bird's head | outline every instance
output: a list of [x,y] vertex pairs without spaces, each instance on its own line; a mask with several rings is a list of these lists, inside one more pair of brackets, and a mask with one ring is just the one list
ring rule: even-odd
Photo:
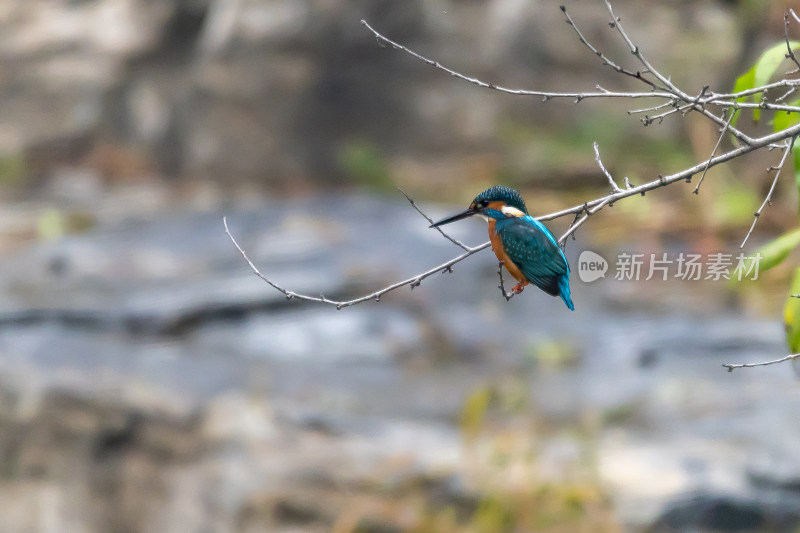
[[514,189],[504,186],[494,186],[482,192],[474,199],[466,210],[441,220],[431,225],[431,227],[436,227],[469,217],[475,215],[482,215],[489,218],[498,219],[517,217],[521,217],[528,214],[524,201],[519,193]]

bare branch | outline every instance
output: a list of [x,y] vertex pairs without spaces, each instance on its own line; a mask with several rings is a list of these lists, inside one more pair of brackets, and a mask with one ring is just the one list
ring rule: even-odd
[[788,156],[792,151],[796,137],[792,137],[790,141],[785,144],[783,154],[779,164],[775,167],[771,167],[769,170],[774,170],[776,173],[768,192],[763,202],[754,214],[754,218],[750,228],[740,246],[742,249],[752,233],[759,218],[764,208],[767,204],[771,204],[771,199],[780,175],[782,169],[786,161]]
[[628,46],[631,52],[641,63],[645,67],[645,71],[651,73],[663,86],[665,90],[680,96],[684,100],[689,101],[690,97],[671,82],[669,79],[658,72],[641,53],[638,46],[633,43],[621,25],[621,19],[615,15],[609,0],[604,0],[607,9],[611,18],[610,27],[616,29],[619,34]]
[[[563,6],[562,8],[569,24],[576,32],[581,42],[586,46],[606,64],[619,73],[632,77],[650,86],[652,90],[648,92],[616,92],[603,89],[593,92],[559,92],[513,89],[504,87],[462,74],[420,54],[382,35],[369,25],[365,20],[361,20],[362,25],[369,29],[378,40],[406,53],[427,64],[469,83],[508,94],[528,96],[539,96],[546,100],[553,98],[567,98],[574,99],[576,103],[588,98],[664,98],[673,101],[677,99],[689,103],[686,109],[698,111],[722,127],[726,121],[704,107],[710,104],[726,107],[756,107],[793,112],[800,112],[799,107],[769,104],[741,103],[720,100],[715,94],[705,98],[706,87],[694,98],[679,89],[664,76],[654,69],[640,53],[638,48],[630,40],[617,20],[612,22],[632,51],[646,67],[645,74],[650,73],[665,85],[667,89],[654,83],[639,72],[629,71],[613,62],[587,41]],[[754,140],[736,128],[729,125],[728,129],[737,138],[746,144],[751,144]],[[614,17],[610,4],[606,1],[610,14]],[[652,120],[643,120],[646,125],[652,123]],[[655,118],[661,121],[666,115]]]
[[617,72],[634,78],[652,87],[653,91],[667,91],[663,87],[659,86],[650,80],[643,76],[641,72],[633,72],[624,68],[612,61],[586,39],[567,11],[565,6],[561,5],[560,8],[565,15],[568,23],[576,33],[581,43],[585,45],[590,51],[601,59],[605,65],[609,66]]
[[[616,29],[619,34],[628,46],[632,54],[640,61],[647,71],[651,73],[663,86],[665,90],[672,93],[677,96],[682,100],[691,104],[691,109],[699,112],[707,117],[721,126],[725,124],[724,120],[705,108],[701,102],[708,88],[707,86],[703,88],[698,96],[693,98],[672,83],[671,80],[654,68],[641,52],[638,45],[634,44],[624,29],[621,23],[621,19],[615,15],[613,9],[609,0],[603,0],[612,19],[610,26]],[[728,128],[735,137],[746,144],[751,144],[754,140],[737,129],[729,125]]]
[[800,63],[796,57],[792,49],[789,38],[789,14],[788,12],[784,14],[784,32],[785,40],[787,51],[786,57],[792,60],[799,70],[800,68]]
[[402,281],[398,282],[363,296],[350,300],[337,301],[326,298],[323,294],[318,297],[303,294],[288,290],[272,281],[259,271],[233,236],[230,231],[227,224],[227,217],[222,217],[226,233],[235,246],[248,264],[255,275],[286,296],[287,300],[296,299],[332,305],[340,309],[372,300],[379,301],[383,295],[404,286],[416,287],[420,285],[422,280],[438,273],[452,272],[452,266],[472,255],[490,246],[489,242],[479,245],[444,263],[429,270]]
[[630,110],[627,113],[630,115],[649,112],[657,111],[666,107],[673,106],[677,105],[677,100],[671,100],[655,106],[640,109]]
[[[629,70],[606,56],[587,40],[566,9],[562,7],[567,22],[583,44],[607,66],[619,73],[645,83],[651,90],[639,92],[611,91],[597,85],[595,91],[579,92],[555,92],[506,88],[468,76],[449,68],[381,35],[365,21],[360,21],[378,40],[450,75],[471,84],[509,94],[540,97],[545,101],[554,98],[570,98],[577,103],[587,98],[608,98],[653,99],[656,103],[640,109],[629,110],[627,114],[646,114],[641,121],[646,125],[662,121],[668,116],[696,111],[720,126],[720,134],[710,156],[702,162],[676,173],[634,186],[625,178],[625,188],[620,188],[601,160],[597,141],[593,145],[596,161],[611,187],[611,193],[563,210],[537,217],[541,222],[565,216],[575,215],[567,231],[557,240],[561,247],[594,214],[620,200],[645,193],[681,181],[690,181],[693,176],[701,174],[693,193],[697,194],[709,168],[764,148],[780,148],[783,152],[779,165],[769,168],[775,175],[765,199],[754,215],[754,219],[740,247],[744,247],[766,205],[770,204],[781,172],[800,132],[800,123],[780,131],[754,138],[733,126],[736,113],[743,109],[761,109],[775,112],[800,113],[800,107],[782,103],[800,87],[800,79],[786,79],[731,94],[712,92],[707,85],[695,96],[683,91],[651,64],[626,32],[608,0],[603,0],[611,18],[609,25],[616,31],[642,66],[641,70]],[[445,238],[462,249],[463,253],[436,267],[352,300],[333,300],[323,295],[315,296],[290,291],[274,282],[261,273],[232,235],[227,224],[227,219],[223,218],[226,233],[254,273],[289,300],[296,299],[332,305],[339,309],[372,300],[379,301],[384,294],[405,286],[414,288],[427,278],[439,273],[452,272],[453,265],[490,246],[489,241],[473,248],[452,237],[440,228],[436,228]],[[784,33],[787,49],[786,57],[791,59],[800,71],[800,62],[791,47],[788,29],[791,17],[800,24],[800,18],[791,8],[784,18]],[[759,363],[723,364],[729,370],[769,365],[800,358],[800,354],[793,354],[779,359]],[[743,143],[720,155],[716,155],[727,132]],[[499,286],[504,298],[509,301],[517,292],[505,292],[502,261],[498,264]],[[401,191],[408,201],[430,224],[434,223],[405,192]],[[780,97],[766,101],[767,90],[786,89]],[[737,100],[759,94],[764,96],[760,102],[741,102]],[[646,113],[659,112],[652,117]]]
[[656,121],[658,121],[660,125],[666,117],[673,114],[678,113],[685,115],[687,111],[691,110],[692,106],[691,104],[687,105],[679,106],[677,104],[673,104],[673,109],[666,111],[656,115],[652,116],[645,115],[640,121],[646,126],[652,124]]
[[[461,248],[466,251],[471,251],[473,248],[452,237],[444,231],[438,226],[434,228],[439,231],[440,234],[453,243]],[[406,198],[418,213],[424,217],[431,225],[435,222],[423,212],[418,206],[414,200],[405,193],[402,189],[398,187],[398,189]]]
[[[660,176],[656,179],[638,186],[628,188],[560,211],[537,217],[541,221],[547,221],[571,214],[585,213],[573,223],[569,229],[558,241],[562,243],[593,214],[609,204],[636,195],[643,195],[647,192],[687,179],[704,170],[781,141],[800,135],[800,123],[784,130],[754,140],[754,144],[741,146],[725,153],[668,176]],[[297,299],[334,305],[337,310],[371,300],[379,300],[382,295],[404,286],[416,287],[425,279],[437,273],[452,271],[452,266],[482,250],[490,247],[490,241],[470,248],[463,253],[436,267],[363,296],[351,300],[341,301],[332,300],[321,295],[319,297],[307,295],[285,289],[262,274],[249,258],[228,229],[227,220],[223,219],[226,233],[256,275],[275,289],[282,293],[289,299]],[[785,160],[790,148],[785,151],[783,161]],[[775,185],[774,181],[771,192]]]
[[592,215],[596,213],[611,202],[611,197],[607,197],[590,209],[585,207],[585,215],[576,218],[565,233],[558,240],[559,244],[563,245],[569,236],[574,234],[575,231]]
[[783,101],[791,95],[795,93],[797,89],[796,87],[791,87],[781,96],[777,98],[773,101],[778,102],[779,102]]
[[672,98],[673,94],[666,92],[618,92],[603,90],[592,92],[555,92],[531,90],[512,89],[483,81],[477,78],[468,76],[451,69],[408,48],[382,35],[369,25],[365,20],[361,20],[361,24],[367,28],[379,41],[389,45],[393,48],[404,52],[419,60],[448,74],[471,84],[509,94],[527,96],[540,96],[546,100],[552,98],[566,98],[578,101],[587,98]]
[[[759,94],[775,88],[794,87],[800,84],[800,79],[784,79],[759,87],[752,88],[733,93],[719,93],[711,92],[709,98],[700,102],[705,104],[715,100],[724,100],[735,99],[756,94]],[[743,103],[739,103],[741,106]]]
[[[660,104],[646,109],[661,108],[671,104],[677,108],[655,117],[645,117],[642,122],[647,125],[679,111],[684,113],[690,110],[699,112],[722,127],[726,124],[725,119],[705,108],[710,105],[726,108],[759,108],[773,111],[800,112],[800,107],[763,101],[759,103],[751,102],[739,102],[729,99],[760,93],[774,87],[787,87],[800,84],[800,80],[783,80],[760,87],[734,93],[724,94],[709,92],[705,86],[698,96],[692,97],[677,87],[665,76],[656,70],[644,57],[637,46],[630,39],[615,16],[610,4],[606,1],[607,8],[612,16],[611,25],[617,30],[631,50],[646,68],[641,72],[629,71],[611,60],[587,40],[564,8],[562,7],[568,22],[578,36],[579,40],[607,65],[620,73],[634,78],[650,86],[652,90],[645,92],[627,92],[611,91],[598,87],[598,91],[560,92],[518,89],[512,89],[465,75],[424,56],[382,35],[369,25],[365,20],[360,21],[380,42],[407,53],[413,57],[452,76],[472,84],[508,94],[527,96],[539,96],[545,100],[561,98],[573,99],[576,103],[589,98],[660,98],[670,100],[665,104]],[[729,124],[727,128],[737,139],[746,144],[750,144],[755,140],[743,132]],[[665,86],[659,85],[646,78],[646,74],[651,74]],[[687,102],[678,108],[677,101]]]
[[[739,102],[717,101],[712,100],[710,103],[717,106],[738,109],[760,109],[772,111],[784,111],[788,113],[796,113],[800,112],[800,107],[796,106],[768,102],[763,100],[759,103],[749,102]],[[766,89],[758,92],[766,93]]]
[[[697,111],[707,117],[720,126],[725,126],[726,121],[704,107],[702,101],[693,105],[693,110]],[[738,129],[729,124],[727,128],[735,138],[746,144],[753,144],[755,140]],[[770,109],[775,110],[779,108],[786,108],[785,111],[800,111],[800,110],[793,106],[776,105],[763,102],[760,104],[752,104],[753,108],[758,107],[762,109]],[[752,106],[746,103],[728,102],[713,102],[715,105],[729,107],[733,107],[734,109],[750,107]]]
[[[613,9],[609,0],[604,0],[607,9],[612,19],[610,26],[616,29],[619,34],[628,46],[632,54],[640,61],[647,71],[653,74],[659,82],[661,82],[666,90],[678,96],[683,100],[691,104],[691,109],[698,111],[720,125],[721,126],[725,124],[724,120],[708,110],[700,103],[708,87],[704,87],[698,96],[693,98],[672,83],[670,79],[663,75],[655,69],[641,52],[639,46],[633,43],[621,24],[621,19],[615,15]],[[751,144],[753,140],[748,136],[739,130],[728,125],[728,128],[734,136],[747,144]]]
[[655,180],[600,198],[537,218],[541,221],[551,220],[565,215],[579,213],[600,203],[609,198],[611,203],[632,196],[643,194],[652,190],[689,178],[703,171],[706,167],[710,168],[778,142],[795,136],[800,135],[800,123],[784,130],[755,139],[753,145],[743,145],[718,156],[711,158],[710,162],[704,161],[674,174],[666,176],[660,176]]
[[750,368],[762,366],[766,366],[780,363],[800,358],[800,354],[791,354],[786,356],[779,359],[769,361],[754,363],[747,363],[737,364],[725,363],[721,365],[731,372],[735,369],[744,368]]
[[614,180],[612,176],[603,164],[600,157],[598,143],[595,141],[593,144],[595,154],[595,158],[598,165],[607,178],[612,188],[612,192],[621,192],[622,190],[617,184]]
[[504,264],[504,261],[500,260],[498,264],[498,272],[500,283],[498,287],[501,292],[503,297],[508,301],[514,297],[519,292],[510,291],[512,292],[506,292],[505,287],[503,274],[502,272]]
[[[733,110],[725,125],[722,129],[715,145],[712,151],[708,161],[710,162],[711,158],[715,155],[726,133],[738,110]],[[706,175],[708,169],[708,165],[706,165],[695,188],[693,192],[695,194],[699,194],[699,189]]]

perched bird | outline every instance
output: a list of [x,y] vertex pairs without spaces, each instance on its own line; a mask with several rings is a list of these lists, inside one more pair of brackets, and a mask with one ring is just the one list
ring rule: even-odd
[[498,259],[519,283],[511,291],[518,295],[528,283],[532,283],[551,296],[560,296],[570,310],[575,310],[570,296],[569,277],[569,265],[553,234],[540,222],[529,215],[523,199],[517,191],[505,186],[494,186],[480,193],[472,202],[466,210],[436,222],[430,227],[436,227],[475,215],[487,217],[489,224],[489,235],[493,251]]

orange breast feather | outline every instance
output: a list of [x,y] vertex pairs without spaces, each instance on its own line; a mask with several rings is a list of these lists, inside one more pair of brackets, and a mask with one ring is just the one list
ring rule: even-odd
[[517,281],[522,282],[528,281],[525,277],[505,252],[501,241],[500,237],[495,230],[495,219],[489,219],[489,235],[492,248],[498,260],[503,262],[506,269]]

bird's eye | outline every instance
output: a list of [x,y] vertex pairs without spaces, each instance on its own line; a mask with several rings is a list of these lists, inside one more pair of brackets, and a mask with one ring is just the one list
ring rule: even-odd
[[486,207],[489,205],[489,201],[486,199],[484,199],[480,201],[480,206],[485,208]]

